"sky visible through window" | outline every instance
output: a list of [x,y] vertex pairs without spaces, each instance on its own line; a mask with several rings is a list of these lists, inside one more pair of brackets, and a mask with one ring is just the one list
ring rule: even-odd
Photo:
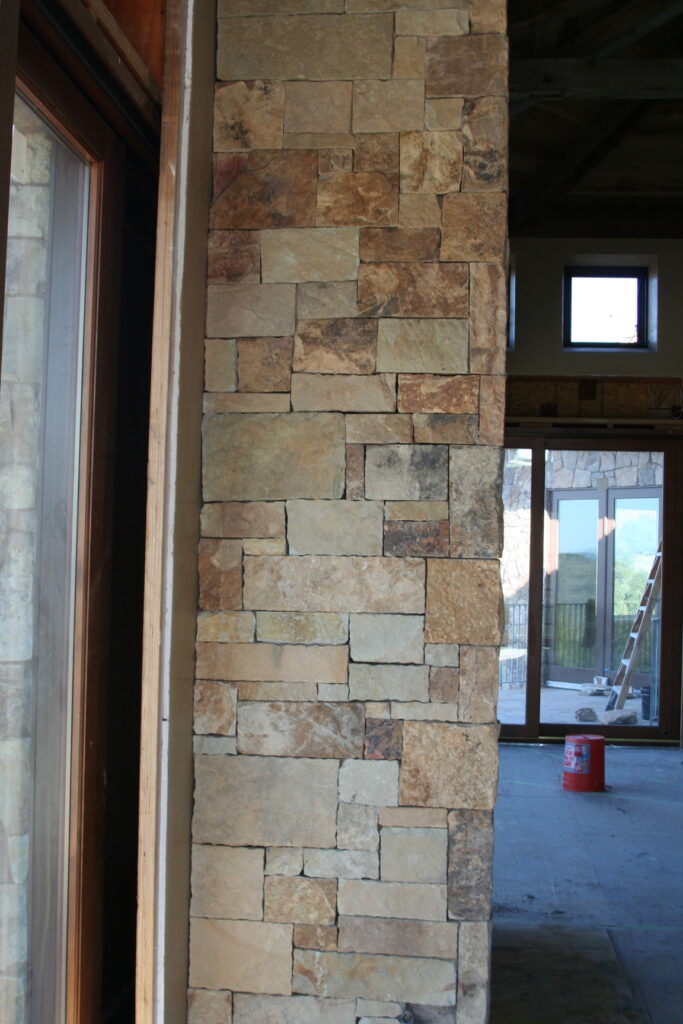
[[624,344],[637,344],[638,280],[634,277],[588,277],[574,276],[571,282],[571,343]]

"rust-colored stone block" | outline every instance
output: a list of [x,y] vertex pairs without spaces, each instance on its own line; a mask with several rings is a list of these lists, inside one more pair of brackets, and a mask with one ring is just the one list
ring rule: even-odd
[[342,173],[321,179],[318,186],[316,213],[316,224],[321,226],[376,225],[396,225],[398,221],[398,182],[395,175],[387,175],[377,171],[360,172]]
[[238,391],[243,392],[287,392],[290,387],[293,345],[293,338],[250,338],[237,340]]
[[454,667],[430,667],[429,686],[430,701],[438,703],[457,703],[459,698],[460,684],[460,670]]
[[366,722],[365,751],[364,755],[366,759],[389,760],[397,760],[401,758],[403,722],[395,720],[369,719]]
[[[324,758],[359,758],[363,755],[364,715],[362,704],[338,702],[329,703],[285,701],[272,703],[256,701],[241,704],[237,745],[238,753],[273,756]],[[322,920],[312,921],[305,919],[301,923],[334,923]]]
[[200,735],[221,735],[228,736],[235,735],[237,690],[234,685],[206,680],[200,680],[195,683],[194,696],[194,733]]
[[456,37],[443,37],[429,40],[427,46],[426,81],[426,91],[428,97],[507,95],[507,71],[508,67],[506,39],[497,33]]
[[358,171],[377,171],[389,175],[397,173],[399,168],[399,137],[398,133],[362,134],[356,137],[355,144],[354,169]]
[[427,522],[398,521],[384,523],[384,554],[397,557],[447,557],[449,553],[449,534],[447,521]]
[[463,150],[461,133],[454,131],[420,132],[402,132],[400,142],[400,184],[402,193],[443,194],[458,191],[461,183],[463,167]]
[[422,264],[406,263],[361,264],[359,271],[358,294],[359,313],[364,316],[433,317],[464,317],[468,315],[469,297],[469,267],[463,263],[446,264],[430,263]]
[[255,231],[229,231],[215,230],[208,233],[208,281],[214,283],[231,283],[242,282],[257,283],[260,279],[260,233]]
[[199,607],[205,610],[236,609],[241,607],[241,567],[242,545],[236,540],[207,539],[199,542]]
[[342,318],[334,320],[318,320],[300,321],[294,343],[294,370],[298,372],[341,374],[372,374],[375,369],[377,340],[377,323],[366,320]]
[[460,651],[461,675],[459,706],[459,715],[462,722],[483,723],[495,721],[496,702],[498,687],[498,647],[479,647],[463,646]]
[[482,374],[503,374],[505,370],[505,351],[507,339],[507,277],[505,267],[501,264],[473,263],[470,268],[470,372]]
[[[401,765],[399,805],[489,810],[493,807],[496,790],[498,753],[497,742],[497,727],[493,725],[464,725],[449,723],[406,720],[403,731],[403,756]],[[460,861],[463,870],[467,870],[467,857]]]
[[365,448],[363,444],[346,444],[346,475],[345,496],[347,500],[363,500],[365,490]]
[[331,926],[335,924],[336,912],[337,879],[323,879],[315,879],[299,877],[269,876],[265,878],[264,905],[264,921],[285,922]]
[[504,260],[506,249],[507,215],[507,196],[497,193],[452,193],[444,197],[441,259],[447,261],[495,262]]
[[471,7],[471,33],[505,33],[507,24],[506,17],[507,4],[505,0],[472,0]]
[[479,440],[481,444],[497,446],[503,444],[505,412],[505,378],[501,376],[481,376],[480,381],[480,407]]
[[478,417],[474,414],[447,414],[435,413],[433,414],[417,414],[413,415],[414,431],[414,441],[422,443],[469,444],[478,442]]
[[284,502],[217,502],[203,505],[201,516],[201,528],[202,536],[232,538],[277,538],[285,536]]
[[448,912],[451,919],[466,920],[489,919],[492,891],[493,825],[491,813],[487,810],[453,810],[449,815],[448,884]]
[[333,951],[337,950],[337,928],[333,926],[314,925],[296,924],[294,928],[293,943],[295,948]]
[[360,259],[364,262],[423,262],[434,261],[438,259],[440,240],[440,231],[436,228],[367,228],[360,231]]
[[219,154],[214,158],[214,201],[210,215],[210,228],[245,228],[306,227],[314,225],[317,184],[317,152],[308,150],[252,151],[247,154]]
[[426,614],[426,641],[434,643],[452,643],[498,645],[502,639],[503,615],[498,562],[494,560],[466,559],[460,560],[429,560],[428,565],[428,576]]
[[400,412],[432,413],[477,414],[479,404],[479,378],[473,375],[461,375],[399,374],[398,381],[399,385],[398,408]]

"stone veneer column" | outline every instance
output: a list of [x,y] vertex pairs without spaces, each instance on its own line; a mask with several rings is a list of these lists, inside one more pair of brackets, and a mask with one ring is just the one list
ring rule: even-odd
[[500,640],[501,459],[506,301],[506,48],[501,0],[224,0],[219,6],[213,207],[210,214],[200,599],[195,700],[196,800],[194,811],[189,1019],[194,1024],[352,1024],[411,1013],[420,1024],[483,1024],[487,1016],[492,820],[497,771],[497,646]]

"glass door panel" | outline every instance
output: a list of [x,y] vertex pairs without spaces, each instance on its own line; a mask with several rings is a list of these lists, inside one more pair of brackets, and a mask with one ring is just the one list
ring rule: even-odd
[[27,100],[17,93],[15,105],[0,396],[1,427],[0,438],[0,606],[0,683],[4,714],[0,723],[0,966],[3,984],[0,1017],[4,1024],[59,1021],[64,1019],[69,808],[69,773],[75,601],[77,502],[90,167]]
[[523,724],[526,719],[526,704],[528,661],[530,539],[531,535],[531,472],[532,454],[530,449],[507,449],[505,454],[503,495],[504,513],[504,544],[501,565],[501,573],[505,610],[505,632],[500,654],[498,717],[501,722],[509,724]]

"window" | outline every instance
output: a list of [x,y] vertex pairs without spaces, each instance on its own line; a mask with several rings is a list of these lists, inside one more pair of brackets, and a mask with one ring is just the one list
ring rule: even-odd
[[648,336],[648,266],[571,266],[564,269],[564,297],[563,338],[565,347],[647,347],[650,340]]

